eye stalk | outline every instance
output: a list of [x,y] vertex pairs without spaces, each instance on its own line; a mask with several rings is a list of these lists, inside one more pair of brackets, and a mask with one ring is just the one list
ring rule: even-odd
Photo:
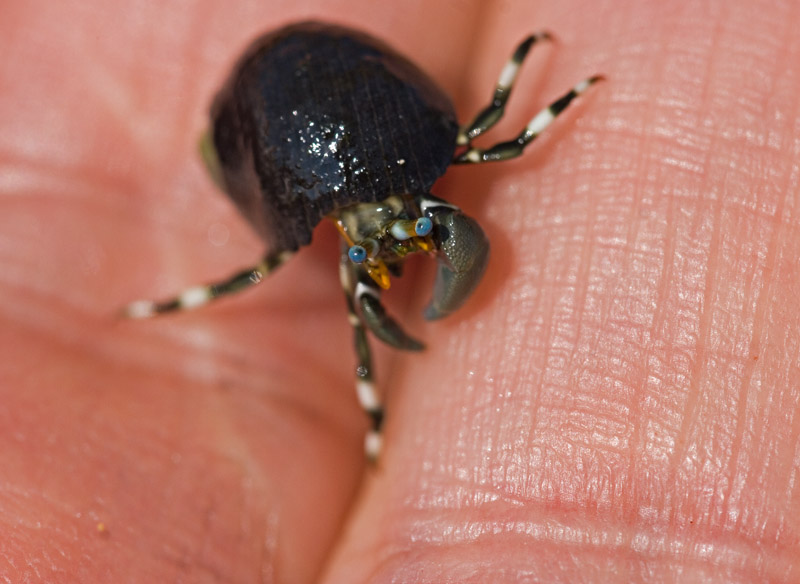
[[348,256],[350,260],[354,263],[359,264],[364,262],[367,258],[367,253],[364,247],[360,245],[354,245],[349,248],[348,252]]
[[348,256],[350,260],[357,264],[360,264],[367,260],[372,260],[376,258],[380,250],[380,244],[375,238],[368,238],[351,246],[348,251]]
[[386,289],[390,288],[390,278],[387,266],[383,260],[378,257],[381,248],[381,244],[377,239],[371,238],[367,238],[358,243],[351,246],[348,250],[348,257],[354,263],[359,264],[363,264],[369,275],[381,288]]
[[433,226],[432,220],[426,217],[422,217],[416,220],[415,227],[415,231],[416,235],[420,237],[424,237],[428,235],[431,231]]
[[404,241],[413,237],[425,237],[431,232],[433,225],[431,220],[425,216],[415,220],[411,219],[405,220],[401,219],[393,222],[388,229],[393,238],[399,241]]
[[433,221],[428,217],[424,216],[416,219],[390,219],[381,226],[379,221],[374,221],[376,229],[372,236],[359,241],[353,241],[343,220],[337,218],[336,225],[348,246],[347,255],[349,261],[362,266],[375,283],[383,289],[388,289],[390,285],[389,265],[397,262],[413,252],[431,252],[435,250],[430,235],[433,229]]

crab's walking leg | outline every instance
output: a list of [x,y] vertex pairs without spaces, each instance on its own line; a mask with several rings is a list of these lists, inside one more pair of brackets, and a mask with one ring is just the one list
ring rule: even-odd
[[259,264],[231,276],[224,280],[209,284],[192,287],[185,290],[176,297],[163,301],[140,300],[127,305],[122,311],[123,316],[129,318],[147,318],[163,313],[191,309],[204,305],[215,299],[225,295],[236,293],[259,283],[270,273],[287,261],[293,252],[282,252],[266,256]]
[[354,343],[358,362],[356,368],[356,390],[358,399],[362,408],[371,420],[371,428],[365,438],[365,452],[368,459],[375,462],[380,454],[382,443],[382,428],[384,415],[383,404],[373,382],[371,353],[364,324],[356,309],[356,290],[358,279],[354,267],[347,254],[347,247],[343,246],[340,264],[340,278],[345,295],[348,312],[348,319],[353,329],[354,335]]
[[586,79],[577,84],[565,94],[538,113],[518,136],[512,140],[499,143],[485,150],[474,147],[470,147],[455,159],[453,163],[478,163],[507,160],[519,156],[527,146],[561,114],[575,98],[581,95],[596,82],[603,80],[602,76],[597,75]]
[[514,85],[521,65],[533,45],[540,41],[553,39],[546,30],[527,37],[517,46],[513,54],[504,67],[497,82],[491,102],[468,124],[462,126],[457,138],[457,145],[461,146],[469,144],[472,140],[497,123],[502,117],[505,111],[505,107]]

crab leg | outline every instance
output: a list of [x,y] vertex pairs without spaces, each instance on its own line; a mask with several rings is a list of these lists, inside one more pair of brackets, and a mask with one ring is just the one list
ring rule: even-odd
[[379,456],[382,444],[382,429],[384,414],[383,405],[373,381],[371,352],[364,324],[356,309],[356,293],[357,279],[353,265],[347,254],[347,246],[343,244],[343,250],[340,262],[340,278],[345,294],[349,322],[353,328],[355,349],[357,358],[356,375],[356,391],[358,400],[362,408],[371,420],[371,428],[365,438],[365,452],[368,459],[374,462]]
[[529,144],[557,118],[568,106],[573,100],[584,93],[590,86],[599,81],[603,80],[603,76],[592,76],[580,82],[562,96],[540,111],[517,137],[511,140],[499,143],[487,149],[482,149],[471,146],[452,162],[459,164],[468,163],[478,163],[507,160],[521,155],[525,147]]
[[260,283],[263,278],[279,267],[290,258],[293,252],[282,252],[267,256],[257,265],[239,272],[223,280],[209,284],[195,286],[185,290],[178,295],[170,299],[162,301],[141,300],[130,303],[122,309],[122,316],[129,318],[148,318],[163,313],[192,309],[206,304],[220,297],[241,291]]
[[521,65],[533,45],[537,42],[545,40],[552,40],[551,35],[546,30],[527,37],[518,45],[513,54],[502,70],[496,85],[492,100],[470,123],[462,126],[457,138],[457,145],[467,145],[478,136],[493,126],[501,119],[505,112],[505,105],[509,98],[518,74]]

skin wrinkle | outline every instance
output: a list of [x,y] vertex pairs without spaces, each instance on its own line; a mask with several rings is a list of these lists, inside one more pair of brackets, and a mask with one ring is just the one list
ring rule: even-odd
[[[610,554],[620,550],[633,549],[644,562],[665,558],[681,557],[685,565],[695,563],[704,564],[711,555],[716,558],[715,567],[718,572],[748,570],[748,559],[753,553],[753,542],[745,537],[722,544],[712,540],[686,539],[670,532],[655,533],[649,528],[629,536],[623,526],[608,525],[599,531],[586,531],[581,513],[556,515],[543,521],[540,517],[527,521],[521,519],[518,511],[514,511],[514,519],[503,520],[503,510],[495,510],[495,520],[489,522],[475,521],[462,522],[463,511],[453,510],[453,521],[446,521],[447,531],[439,532],[440,520],[431,520],[428,514],[420,516],[417,524],[421,529],[407,536],[410,545],[385,557],[396,561],[398,555],[403,557],[424,556],[435,550],[438,557],[453,555],[459,557],[471,557],[471,553],[463,550],[487,545],[503,547],[507,550],[521,549],[519,545],[509,545],[521,538],[525,540],[524,550],[531,546],[566,547],[576,563],[584,552]],[[770,566],[770,572],[780,574],[789,572],[792,559],[785,551],[776,550],[765,560]],[[520,552],[508,551],[511,557]]]
[[[738,410],[736,426],[736,431],[732,433],[734,442],[731,448],[730,454],[734,462],[736,456],[740,452],[741,442],[746,431],[746,427],[748,411],[752,406],[747,398],[747,393],[749,386],[745,377],[742,382],[742,398],[738,402]],[[733,514],[735,527],[738,523],[740,514],[731,510],[725,511],[726,508],[730,509],[733,498],[732,496],[735,491],[740,491],[743,484],[743,477],[736,478],[736,468],[735,465],[730,471],[728,482],[728,491],[727,495],[724,499],[725,502],[720,512],[724,516]],[[770,256],[774,254],[774,232],[768,247]],[[768,289],[763,289],[759,292],[761,297],[768,293]],[[758,335],[758,330],[757,328],[753,332],[754,337]],[[757,322],[753,325],[757,327]]]
[[[692,396],[697,396],[697,385],[699,381],[701,359],[698,355],[691,378],[694,385],[694,389],[683,395],[683,424],[678,435],[685,435],[684,432],[694,421],[694,417],[693,412],[696,410],[697,398]],[[676,447],[672,455],[671,471],[669,473],[667,483],[674,483],[679,473],[679,469],[686,454],[681,448],[681,442],[676,442]],[[667,501],[663,511],[671,514],[673,522],[676,517],[677,508],[674,503],[669,502],[670,494],[668,490],[665,493]],[[667,266],[671,266],[674,260],[672,260],[672,254],[667,253],[665,265],[665,278],[669,275],[671,271]],[[699,319],[700,331],[700,337],[703,338],[703,327],[702,306],[708,306],[707,301],[702,303],[700,310],[701,315]],[[709,50],[713,49],[713,44],[717,35],[713,34],[705,37],[711,39]],[[676,241],[677,231],[673,231],[673,236],[668,238],[669,241]],[[661,314],[662,320],[666,319],[669,312],[665,309]],[[672,210],[672,205],[673,197],[668,197],[669,207]],[[710,276],[707,273],[706,287],[707,289]],[[662,302],[661,306],[668,306],[669,302]],[[691,350],[693,343],[685,345]],[[663,158],[657,162],[662,165],[664,161]],[[678,103],[682,101],[686,104],[686,99],[680,99]],[[670,245],[671,250],[674,254],[674,246]],[[698,79],[704,79],[704,76],[699,76]],[[685,273],[681,269],[678,274]],[[674,91],[678,91],[677,87]],[[658,135],[657,131],[654,135]],[[694,313],[693,311],[687,315]]]
[[[730,487],[722,513],[730,513],[730,500],[741,497],[741,493],[734,490],[736,485],[733,479],[747,463],[747,454],[744,449],[745,433],[744,429],[747,412],[747,400],[742,400],[737,416],[737,431],[734,435],[732,450],[733,463],[730,470]],[[772,293],[771,278],[766,276],[764,286],[758,291],[755,309],[753,329],[750,339],[749,355],[758,356],[761,352],[762,339],[765,334],[764,326],[767,320],[768,301]],[[749,391],[758,392],[760,402],[754,410],[763,412],[762,418],[768,418],[770,413],[766,403],[770,398],[770,393],[762,390],[760,378],[756,376],[756,359],[749,358],[745,360],[741,384],[743,394]],[[767,273],[772,272],[771,267],[775,265],[775,259],[778,253],[778,240],[782,232],[781,223],[773,224],[767,245],[767,253],[762,265]],[[784,67],[784,63],[778,59],[769,78],[774,81],[780,78],[780,72]],[[778,197],[777,204],[773,217],[784,217],[784,197]],[[777,192],[791,193],[791,171],[785,175],[783,188]],[[798,109],[796,101],[789,117],[797,119]],[[764,472],[774,463],[768,457]],[[783,36],[785,40],[790,28],[785,26]],[[773,95],[775,82],[766,94]],[[764,476],[756,479],[763,483]],[[767,427],[762,421],[758,426]]]
[[[720,222],[722,203],[722,198],[719,193],[714,193],[714,185],[707,182],[701,192],[711,192],[713,204],[710,234],[707,242],[703,242],[700,247],[707,259],[708,270],[705,270],[697,316],[697,342],[700,347],[713,347],[711,313],[712,293],[717,280],[718,251],[720,244]],[[683,422],[678,434],[691,437],[696,424],[703,396],[701,389],[709,360],[706,350],[699,348],[696,353],[689,378],[687,397],[682,413]],[[687,462],[692,466],[695,453],[695,443],[688,440],[677,442],[670,466],[668,483],[677,483],[687,469]],[[680,510],[678,501],[666,507],[670,523],[674,524],[678,522]],[[712,140],[711,149],[713,151],[715,140]]]

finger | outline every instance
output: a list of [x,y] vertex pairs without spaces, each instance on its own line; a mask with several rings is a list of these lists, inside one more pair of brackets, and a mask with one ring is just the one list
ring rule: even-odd
[[[409,360],[404,382],[387,404],[385,467],[369,487],[324,582],[407,581],[427,582],[724,581],[793,581],[797,572],[797,530],[785,527],[796,514],[797,383],[792,379],[797,367],[796,259],[800,242],[794,228],[798,62],[793,56],[792,26],[778,10],[723,9],[721,1],[700,16],[691,4],[628,3],[606,12],[575,2],[508,6],[479,53],[500,64],[507,46],[524,34],[523,23],[547,27],[558,37],[547,77],[530,97],[532,109],[585,75],[601,72],[610,80],[518,160],[482,170],[460,169],[445,193],[482,221],[493,246],[493,258],[475,304],[429,330],[427,359]],[[475,86],[490,87],[497,73],[478,64]],[[508,105],[508,116],[530,89],[519,85]]]

